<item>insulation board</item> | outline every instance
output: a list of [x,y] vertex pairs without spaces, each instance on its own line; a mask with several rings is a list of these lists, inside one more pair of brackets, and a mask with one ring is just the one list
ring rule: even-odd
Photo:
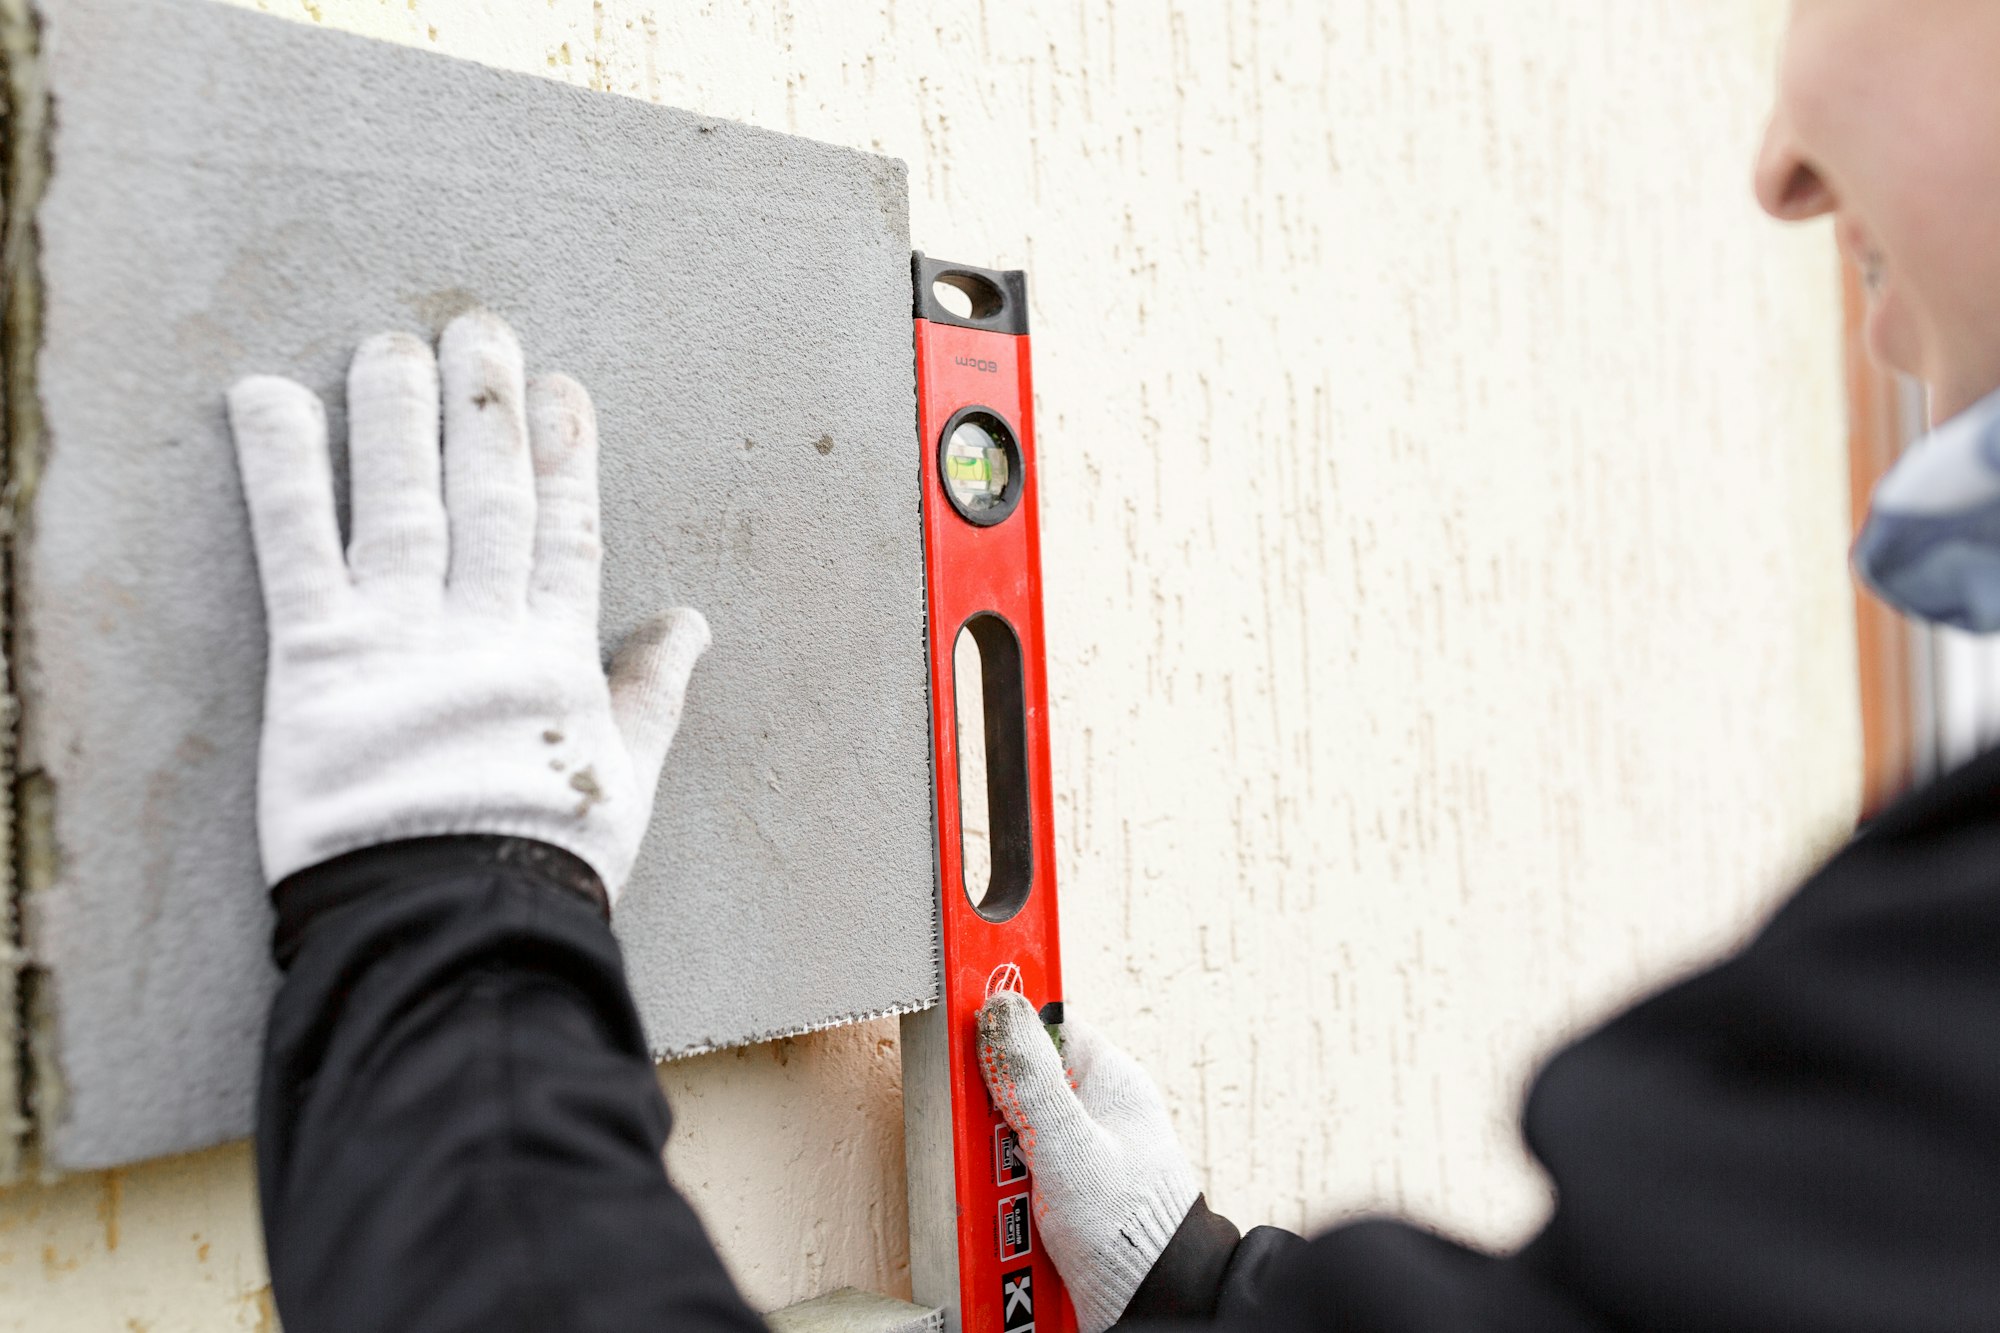
[[248,1131],[266,1006],[276,983],[252,815],[264,639],[258,587],[222,404],[225,386],[253,370],[291,374],[326,398],[339,441],[344,365],[359,338],[389,328],[434,335],[456,312],[484,303],[514,323],[534,369],[566,369],[594,394],[603,438],[606,651],[651,610],[685,602],[707,613],[716,642],[697,670],[641,860],[616,919],[654,1050],[670,1057],[929,1005],[937,986],[906,181],[901,162],[191,0],[44,0],[38,60],[51,111],[39,212],[40,342],[28,377],[43,418],[14,588],[24,770],[46,777],[53,869],[23,889],[27,934],[51,1059],[38,1090],[46,1162],[61,1168],[100,1166],[201,1146]]

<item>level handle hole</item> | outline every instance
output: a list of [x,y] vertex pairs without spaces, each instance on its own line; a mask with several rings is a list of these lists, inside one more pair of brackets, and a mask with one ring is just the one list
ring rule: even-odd
[[999,314],[1005,306],[1005,297],[996,285],[984,278],[968,273],[949,272],[938,275],[933,281],[932,294],[941,306],[957,318],[984,320]]
[[1013,628],[999,616],[985,612],[968,619],[954,641],[953,690],[956,719],[962,884],[969,902],[980,915],[995,922],[1011,918],[1026,902],[1031,884],[1032,864],[1027,779],[1025,711],[1021,648]]

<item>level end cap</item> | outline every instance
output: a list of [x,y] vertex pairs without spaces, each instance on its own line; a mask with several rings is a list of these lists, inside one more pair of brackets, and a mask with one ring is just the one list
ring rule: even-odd
[[[957,262],[928,258],[921,250],[912,254],[913,310],[915,317],[936,323],[1019,336],[1028,334],[1028,303],[1025,271],[1018,270],[995,270]],[[951,310],[940,301],[936,290],[940,282],[964,295],[971,311],[968,315]]]

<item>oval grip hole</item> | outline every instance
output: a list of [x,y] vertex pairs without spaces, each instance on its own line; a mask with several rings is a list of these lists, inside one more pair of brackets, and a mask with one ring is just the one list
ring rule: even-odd
[[1028,810],[1025,717],[1020,645],[1012,628],[998,615],[983,613],[968,620],[955,640],[953,676],[957,734],[962,883],[969,902],[982,917],[997,922],[1011,918],[1025,904],[1031,887],[1032,859]]
[[963,273],[943,273],[933,281],[933,297],[955,317],[985,320],[1001,312],[1005,303],[1003,295],[995,285],[986,279]]

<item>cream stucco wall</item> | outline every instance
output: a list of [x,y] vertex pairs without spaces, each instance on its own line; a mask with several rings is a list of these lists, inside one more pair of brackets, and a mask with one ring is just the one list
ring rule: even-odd
[[[1070,1001],[1124,1038],[1156,1073],[1216,1205],[1243,1220],[1310,1225],[1368,1205],[1397,1205],[1497,1244],[1531,1228],[1546,1202],[1509,1129],[1534,1054],[1634,989],[1735,939],[1852,818],[1859,759],[1845,574],[1834,266],[1824,238],[1777,232],[1750,208],[1746,173],[1773,57],[1781,0],[1507,0],[1243,0],[1239,3],[659,3],[571,0],[262,0],[269,11],[901,156],[910,161],[916,241],[932,253],[1032,272],[1060,853]],[[906,1286],[895,1027],[872,1026],[674,1065],[661,1075],[681,1119],[669,1157],[755,1300],[770,1307],[838,1285]],[[0,1195],[0,1331],[271,1329],[247,1154],[235,1149]]]

